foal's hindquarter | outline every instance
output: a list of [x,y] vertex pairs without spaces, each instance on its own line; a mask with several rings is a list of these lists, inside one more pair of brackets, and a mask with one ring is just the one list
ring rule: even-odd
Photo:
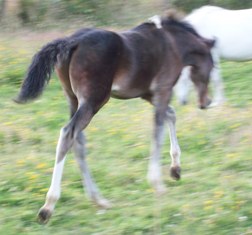
[[[172,90],[184,65],[195,66],[195,70],[200,71],[205,68],[207,76],[212,66],[209,48],[204,44],[204,40],[196,35],[191,28],[186,25],[166,19],[163,24],[164,28],[158,28],[152,23],[145,23],[129,31],[119,34],[108,31],[92,29],[81,30],[70,37],[56,40],[46,45],[34,57],[16,102],[25,102],[40,95],[46,83],[49,79],[54,65],[69,104],[71,118],[68,124],[61,129],[56,151],[56,157],[51,184],[46,197],[46,202],[39,212],[39,220],[44,223],[48,221],[60,196],[60,188],[66,154],[72,148],[81,171],[85,188],[88,196],[98,205],[106,208],[110,206],[109,202],[101,196],[88,168],[85,156],[85,138],[82,132],[87,126],[93,117],[108,100],[110,96],[121,99],[142,98],[154,105],[154,123],[151,152],[148,173],[148,179],[158,193],[165,192],[165,187],[163,182],[160,162],[164,133],[164,126],[166,122],[169,126],[170,144],[170,152],[172,160],[171,167],[171,176],[176,179],[180,179],[180,148],[177,140],[175,126],[176,119],[174,110],[169,106]],[[206,92],[208,79],[202,79],[201,73],[197,73],[201,76],[195,77],[195,81]],[[202,98],[205,93],[200,91]]]
[[89,123],[95,114],[109,99],[113,78],[115,74],[121,52],[121,42],[119,38],[116,34],[103,31],[96,31],[83,37],[78,45],[77,49],[73,53],[70,61],[64,61],[56,66],[56,70],[67,98],[69,102],[71,118],[70,122],[61,130],[56,151],[56,159],[50,188],[47,194],[45,205],[41,209],[39,213],[39,218],[41,222],[45,222],[49,219],[57,201],[60,196],[60,187],[66,153],[67,153],[72,146],[83,177],[84,184],[88,196],[98,205],[106,208],[110,206],[109,202],[100,195],[98,189],[91,176],[85,158],[85,138],[82,132]]

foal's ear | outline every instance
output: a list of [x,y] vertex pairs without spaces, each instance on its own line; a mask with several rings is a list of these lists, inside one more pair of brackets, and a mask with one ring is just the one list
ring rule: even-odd
[[207,45],[209,49],[213,48],[216,42],[216,40],[214,39],[205,39],[204,37],[204,43]]

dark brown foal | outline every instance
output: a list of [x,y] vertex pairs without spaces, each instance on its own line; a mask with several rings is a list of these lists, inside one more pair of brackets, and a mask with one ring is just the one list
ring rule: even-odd
[[192,79],[198,91],[199,97],[199,107],[204,108],[208,105],[207,90],[209,75],[213,65],[210,50],[213,45],[213,41],[207,40],[199,36],[190,25],[168,17],[150,22],[144,23],[128,31],[120,33],[96,29],[83,29],[68,37],[56,40],[43,47],[34,57],[22,86],[20,93],[16,101],[22,103],[35,98],[41,94],[47,82],[50,78],[53,68],[55,68],[70,106],[71,116],[70,122],[61,130],[56,152],[56,159],[50,188],[47,194],[46,202],[39,212],[39,220],[44,223],[48,221],[60,196],[60,187],[66,153],[73,148],[78,163],[82,173],[84,185],[86,187],[88,196],[98,205],[104,207],[110,207],[109,202],[100,195],[88,169],[85,157],[85,138],[82,132],[101,107],[109,100],[110,96],[122,99],[127,99],[140,97],[151,103],[154,107],[154,126],[152,146],[148,174],[148,179],[159,193],[166,189],[163,183],[160,162],[164,131],[164,123],[168,123],[170,132],[171,148],[170,152],[172,160],[171,169],[171,176],[176,179],[180,179],[180,149],[176,135],[175,125],[176,119],[175,113],[169,105],[173,88],[180,74],[183,67],[187,65],[192,66]]

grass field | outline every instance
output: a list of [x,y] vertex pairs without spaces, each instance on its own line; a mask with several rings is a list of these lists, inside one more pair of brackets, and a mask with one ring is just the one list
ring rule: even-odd
[[[87,200],[82,188],[80,175],[72,154],[68,155],[62,183],[62,196],[57,205],[56,210],[50,222],[44,226],[38,224],[36,220],[37,211],[44,204],[44,198],[50,184],[56,144],[60,128],[68,121],[67,105],[58,81],[54,76],[42,97],[32,103],[25,105],[17,105],[10,100],[17,94],[19,85],[32,56],[40,45],[50,38],[37,35],[19,36],[15,35],[1,36],[0,43],[0,173],[0,234],[9,235],[38,235],[42,234],[65,235],[73,234],[118,235],[159,235],[233,235],[252,234],[252,114],[252,62],[240,63],[223,62],[222,67],[226,90],[227,103],[223,106],[204,111],[198,110],[193,100],[188,106],[180,107],[173,101],[177,114],[177,131],[182,153],[182,179],[176,183],[169,176],[169,141],[167,137],[163,151],[163,170],[168,192],[162,196],[157,196],[147,182],[146,177],[152,126],[152,106],[140,100],[121,101],[112,99],[95,117],[86,131],[89,164],[94,177],[104,196],[111,200],[114,207],[106,211],[100,210]],[[28,42],[27,38],[34,39]]]

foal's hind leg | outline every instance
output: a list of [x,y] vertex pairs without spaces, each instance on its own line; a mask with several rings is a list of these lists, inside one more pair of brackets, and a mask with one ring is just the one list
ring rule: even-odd
[[170,145],[170,153],[172,161],[171,168],[171,176],[175,179],[180,179],[180,170],[181,172],[180,163],[180,159],[181,151],[178,142],[176,134],[176,130],[175,126],[176,122],[176,117],[175,112],[169,105],[168,108],[166,112],[166,117],[169,127]]
[[[93,180],[86,161],[85,146],[85,138],[84,133],[80,132],[74,140],[73,146],[73,150],[78,164],[82,174],[84,188],[86,188],[87,192],[87,194],[95,204],[104,208],[106,208],[110,207],[110,205],[108,201],[101,196],[100,197],[99,191],[94,181]],[[71,117],[73,117],[78,107],[78,102],[77,98],[73,95],[73,93],[69,91],[65,91],[66,94],[70,105],[70,109]]]
[[43,207],[39,210],[38,218],[41,223],[46,223],[49,219],[60,196],[61,187],[60,187],[62,176],[65,158],[65,156],[68,151],[72,146],[74,142],[74,140],[85,127],[87,126],[94,114],[92,109],[88,104],[84,103],[80,104],[78,110],[72,118],[67,126],[61,129],[60,135],[56,151],[56,156],[54,169],[52,178],[51,185],[47,194],[46,201]]
[[85,138],[82,132],[80,132],[77,137],[74,141],[73,149],[75,154],[75,156],[81,171],[83,179],[83,184],[87,191],[87,194],[95,204],[104,208],[108,208],[110,207],[110,203],[99,194],[99,191],[95,183],[92,178],[87,165],[85,157]]
[[[99,191],[94,181],[88,168],[88,166],[86,160],[85,141],[85,137],[83,133],[81,131],[75,139],[74,138],[73,149],[75,156],[77,162],[81,171],[83,180],[83,185],[87,192],[88,197],[97,205],[104,208],[108,208],[111,206],[110,205],[109,201],[102,197],[99,193]],[[78,107],[78,102],[77,98],[73,95],[73,93],[65,91],[68,98],[70,104],[70,108],[71,116],[72,118]]]

